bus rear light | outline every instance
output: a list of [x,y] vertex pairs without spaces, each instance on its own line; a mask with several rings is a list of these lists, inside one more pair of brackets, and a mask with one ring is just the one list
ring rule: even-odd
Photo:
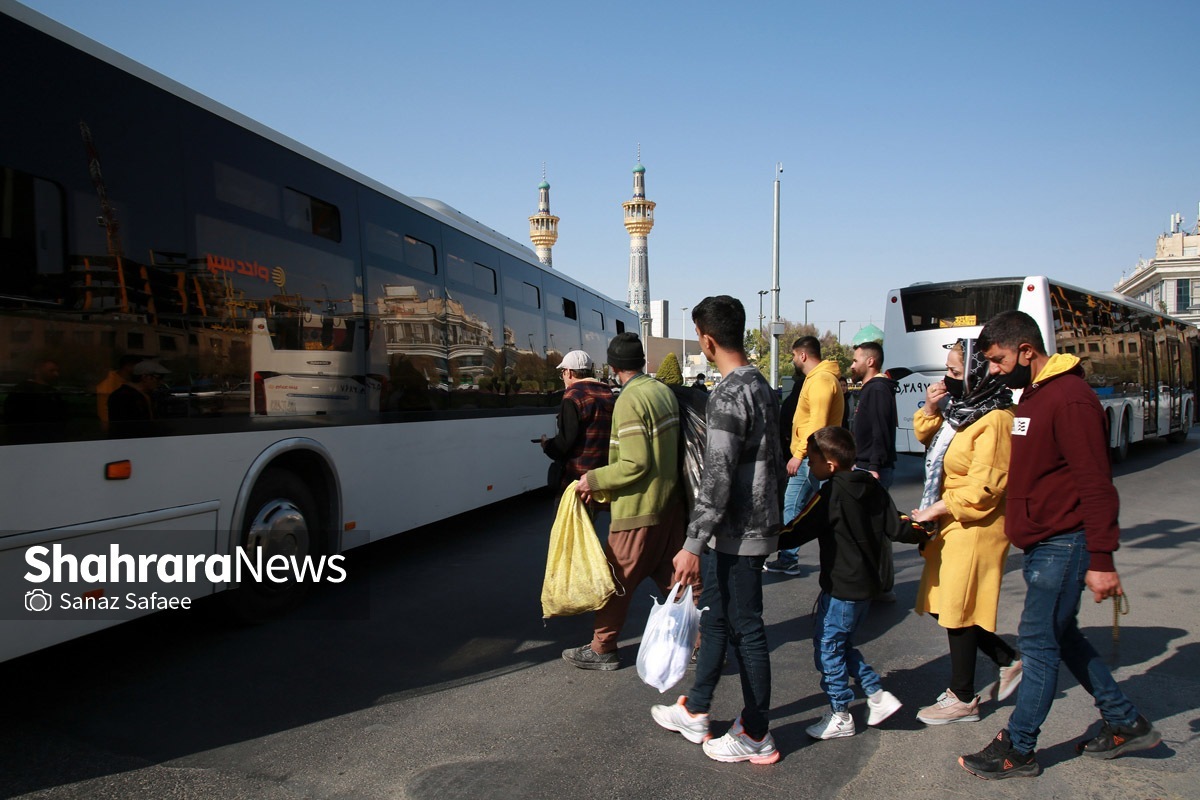
[[105,478],[108,480],[126,480],[132,477],[132,463],[128,460],[121,460],[123,461],[111,462],[105,465]]
[[344,523],[344,531],[351,531],[356,529],[357,525],[356,521],[351,521]]
[[1027,284],[1026,287],[1026,291],[1028,292],[1032,292],[1036,291],[1036,286],[1033,284]]

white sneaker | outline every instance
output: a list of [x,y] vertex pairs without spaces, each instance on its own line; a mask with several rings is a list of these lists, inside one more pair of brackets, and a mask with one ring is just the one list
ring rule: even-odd
[[874,726],[880,724],[902,707],[902,703],[891,693],[885,690],[881,690],[867,697],[869,711],[868,726]]
[[690,742],[698,744],[710,740],[709,724],[710,720],[709,713],[693,714],[686,709],[686,696],[680,696],[676,704],[670,705],[652,705],[651,714],[655,722],[665,729],[679,733]]
[[853,736],[855,732],[855,725],[852,716],[846,711],[839,712],[829,709],[824,715],[820,721],[813,725],[806,728],[807,734],[814,739],[823,740]]
[[1017,659],[1009,666],[999,668],[999,678],[996,697],[997,701],[1003,701],[1013,694],[1021,682],[1023,675],[1023,665],[1021,660]]
[[754,764],[774,764],[782,757],[770,732],[766,733],[761,741],[752,740],[744,731],[739,717],[728,733],[718,739],[711,739],[703,743],[703,752],[710,758],[719,762],[730,763],[748,761]]

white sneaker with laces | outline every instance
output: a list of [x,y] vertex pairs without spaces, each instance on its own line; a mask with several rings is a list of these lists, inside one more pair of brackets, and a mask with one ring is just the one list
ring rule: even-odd
[[1013,694],[1021,682],[1023,675],[1023,665],[1021,660],[1017,659],[1009,666],[999,668],[999,678],[996,697],[997,701],[1003,701]]
[[770,732],[766,733],[761,741],[755,741],[746,734],[739,717],[734,723],[733,727],[722,738],[705,741],[702,746],[705,755],[714,760],[726,763],[745,761],[763,765],[776,763],[781,757]]
[[708,713],[698,714],[693,714],[686,709],[686,696],[680,696],[676,704],[670,705],[652,705],[651,710],[652,717],[657,724],[666,729],[680,733],[684,738],[693,743],[700,744],[712,738],[709,729],[710,718]]
[[813,725],[806,728],[807,734],[814,739],[823,740],[853,736],[855,732],[855,725],[852,716],[846,711],[839,712],[831,709],[826,711],[820,721]]
[[902,707],[902,703],[891,693],[885,690],[881,690],[867,697],[869,710],[868,725],[873,726],[880,724]]

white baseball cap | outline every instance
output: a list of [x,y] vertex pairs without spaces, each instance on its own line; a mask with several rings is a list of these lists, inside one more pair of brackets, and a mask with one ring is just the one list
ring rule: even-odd
[[567,369],[583,371],[592,370],[594,365],[593,360],[587,352],[580,350],[573,350],[566,354],[556,369]]

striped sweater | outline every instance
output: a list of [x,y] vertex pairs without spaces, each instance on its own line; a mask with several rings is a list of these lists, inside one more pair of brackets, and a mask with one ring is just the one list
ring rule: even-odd
[[608,465],[587,472],[588,483],[599,499],[611,503],[611,532],[658,525],[670,504],[679,500],[679,408],[671,389],[643,372],[626,383],[617,398],[613,412]]

